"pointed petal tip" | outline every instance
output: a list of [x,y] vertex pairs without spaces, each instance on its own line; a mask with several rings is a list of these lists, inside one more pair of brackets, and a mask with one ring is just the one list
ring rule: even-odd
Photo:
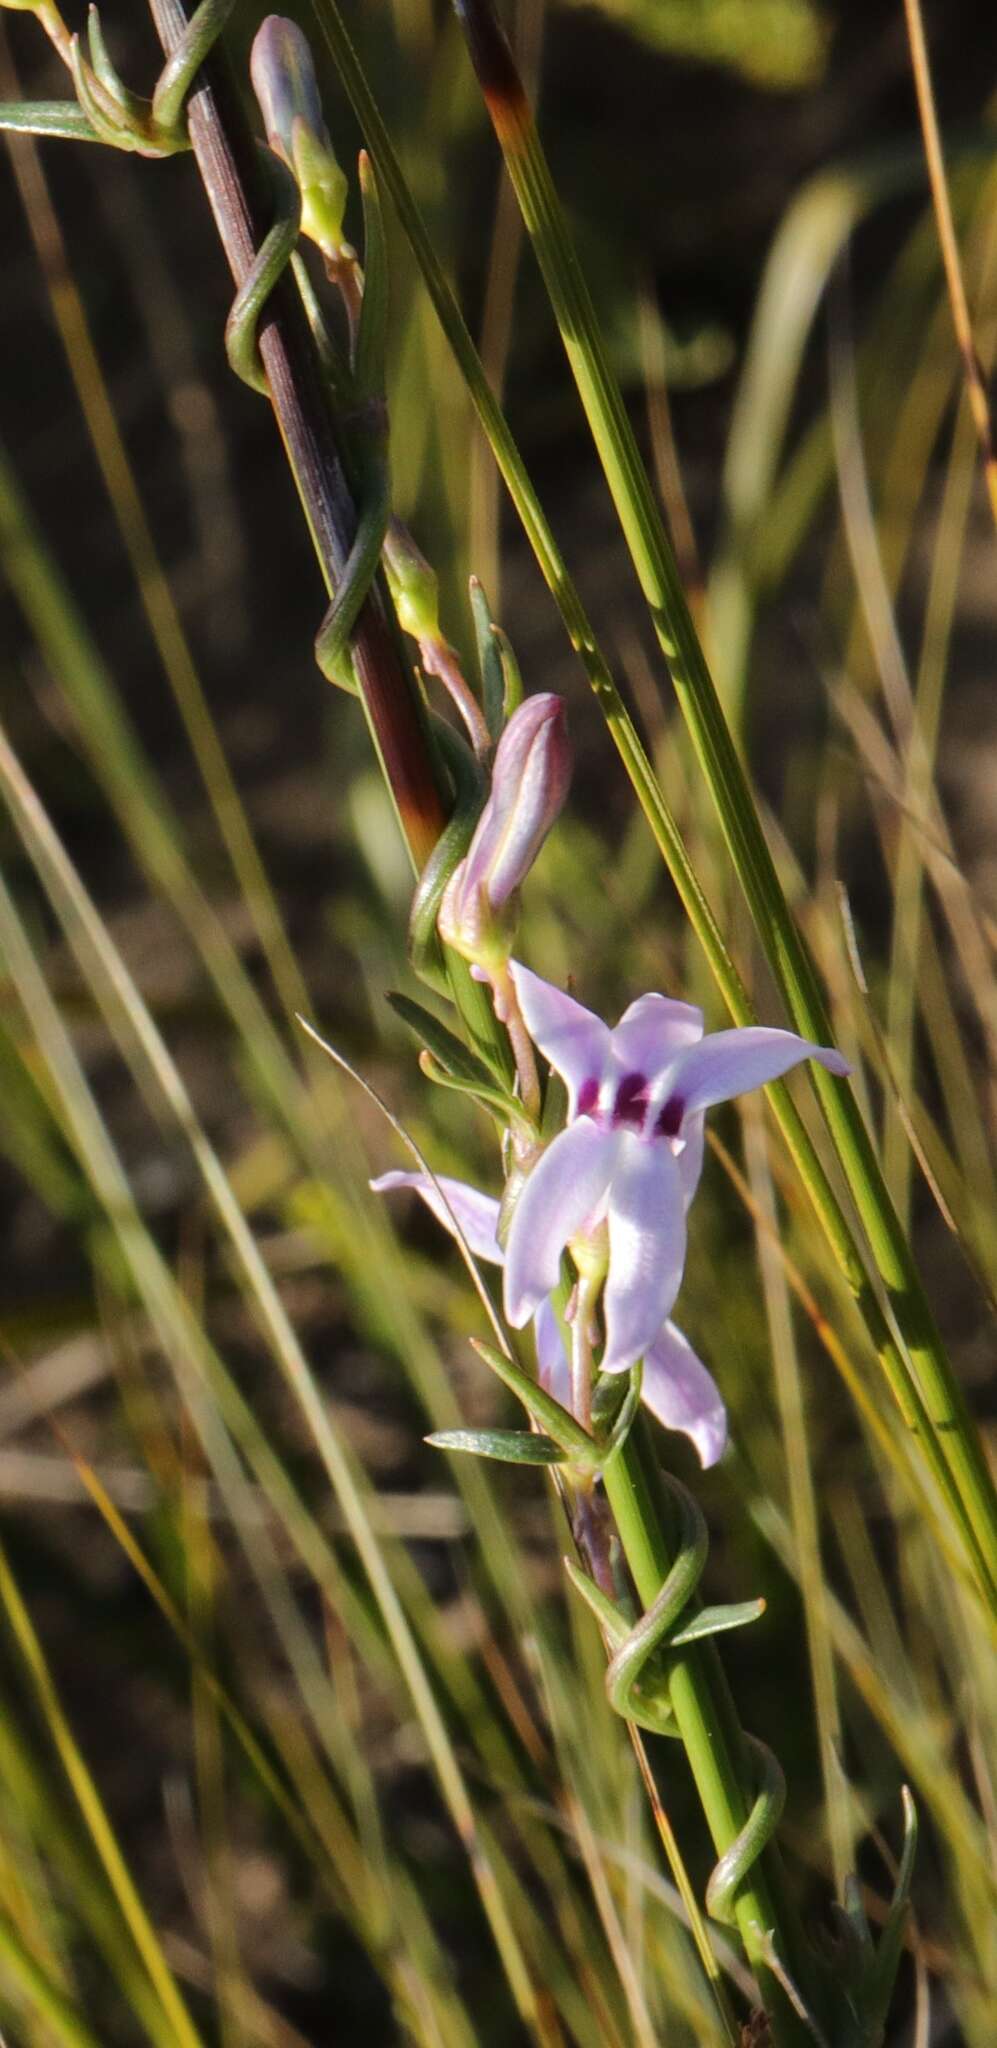
[[505,1319],[514,1330],[521,1330],[538,1311],[547,1295],[547,1289],[538,1289],[524,1283],[515,1293],[506,1284],[503,1289],[503,1308]]
[[369,1182],[372,1191],[379,1193],[408,1188],[419,1195],[439,1222],[452,1236],[461,1235],[474,1256],[494,1264],[502,1264],[504,1256],[496,1236],[500,1205],[498,1200],[471,1186],[446,1175],[433,1177],[424,1172],[394,1169]]
[[687,1428],[687,1433],[697,1452],[703,1470],[710,1469],[720,1461],[727,1447],[729,1439],[728,1419],[725,1410],[722,1406],[696,1424]]
[[847,1078],[853,1071],[851,1064],[844,1055],[834,1048],[814,1048],[811,1056],[817,1059],[826,1069],[839,1078]]
[[685,1434],[693,1444],[704,1470],[718,1463],[729,1441],[727,1411],[715,1382],[687,1339],[674,1323],[667,1321],[645,1356],[641,1399],[664,1427]]
[[843,1055],[833,1047],[822,1047],[784,1029],[760,1026],[734,1027],[708,1035],[676,1060],[674,1080],[675,1095],[681,1098],[686,1116],[775,1081],[803,1062],[812,1059],[837,1076],[843,1077],[851,1070]]

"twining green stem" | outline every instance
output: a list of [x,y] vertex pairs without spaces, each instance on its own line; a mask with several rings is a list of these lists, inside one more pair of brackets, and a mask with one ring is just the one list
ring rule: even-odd
[[[721,1861],[745,1841],[754,1794],[743,1789],[751,1783],[748,1749],[714,1644],[695,1643],[668,1652],[668,1732],[678,1734],[686,1750],[710,1831]],[[659,1509],[663,1494],[646,1426],[639,1413],[602,1463],[604,1492],[647,1620],[673,1571],[684,1542],[668,1541]],[[735,1918],[772,2018],[776,2048],[796,2048],[806,2035],[770,1964],[773,1943],[783,1969],[796,1983],[804,1958],[802,1937],[786,1900],[776,1896],[771,1851],[763,1871],[761,1844],[742,1855],[746,1871],[722,1917]],[[580,1269],[574,1295],[571,1329],[572,1404],[579,1423],[590,1428],[594,1320],[605,1276],[594,1268],[589,1274]],[[613,1600],[614,1574],[590,1481],[586,1474],[572,1491],[572,1514],[576,1538],[598,1587]],[[677,1599],[683,1622],[691,1621],[700,1608],[695,1589],[706,1557],[706,1525],[696,1513],[701,1535]],[[607,1674],[611,1702],[625,1717],[653,1727],[631,1711],[628,1686],[618,1693],[612,1682],[638,1628],[618,1650]],[[647,1652],[637,1661],[629,1659],[632,1673],[641,1671]],[[723,1875],[719,1864],[706,1897]]]
[[[689,610],[673,554],[604,344],[527,100],[509,49],[487,0],[457,0],[475,67],[540,266],[563,341],[636,571],[746,900],[796,1029],[807,1038],[826,1045],[834,1035],[816,972],[788,907],[749,787]],[[972,1527],[978,1574],[990,1600],[997,1608],[997,1493],[976,1428],[935,1327],[930,1307],[854,1094],[826,1071],[816,1067],[812,1080],[902,1338],[904,1375],[917,1390]]]
[[[668,1680],[670,1701],[715,1847],[722,1857],[745,1827],[752,1801],[746,1741],[738,1721],[715,1645],[707,1640],[669,1653]],[[756,1971],[778,2048],[795,2048],[812,2038],[791,2005],[769,1962],[771,1944],[789,1978],[806,1994],[803,1939],[786,1898],[775,1853],[768,1849],[739,1887],[734,1911],[745,1949]],[[658,1506],[654,1456],[643,1420],[639,1418],[620,1453],[608,1463],[604,1476],[605,1491],[642,1606],[650,1609],[674,1562],[674,1550],[667,1540]]]

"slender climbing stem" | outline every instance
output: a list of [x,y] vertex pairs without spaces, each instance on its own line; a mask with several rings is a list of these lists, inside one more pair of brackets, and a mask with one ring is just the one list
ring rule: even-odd
[[[708,1641],[670,1652],[668,1678],[671,1704],[715,1848],[723,1856],[744,1828],[752,1801],[747,1747],[714,1643]],[[789,2001],[769,1961],[770,1941],[786,1974],[806,1996],[803,1938],[786,1897],[777,1855],[771,1846],[754,1865],[739,1889],[736,1904],[737,1923],[771,2019],[775,2048],[797,2048],[813,2039]],[[639,1418],[621,1452],[606,1467],[603,1481],[619,1537],[643,1607],[650,1608],[675,1561],[658,1506],[655,1457],[643,1418]]]
[[[752,1803],[747,1745],[714,1643],[706,1642],[669,1653],[668,1695],[716,1850],[722,1858],[743,1832]],[[605,1495],[644,1610],[651,1609],[675,1562],[659,1510],[660,1490],[654,1451],[642,1418],[638,1418],[620,1450],[608,1459],[603,1474]],[[769,1849],[755,1862],[738,1890],[735,1909],[739,1929],[771,2017],[776,2048],[796,2048],[808,2036],[769,1963],[773,1943],[783,1970],[797,1985],[804,1960],[803,1939],[784,1894],[775,1852]],[[578,1274],[571,1324],[572,1407],[581,1426],[590,1429],[593,1368],[593,1317],[602,1291],[603,1275]],[[584,1553],[598,1585],[613,1597],[613,1576],[587,1481],[576,1497]]]
[[41,0],[33,9],[35,17],[46,33],[67,69],[71,69],[71,35],[54,0]]

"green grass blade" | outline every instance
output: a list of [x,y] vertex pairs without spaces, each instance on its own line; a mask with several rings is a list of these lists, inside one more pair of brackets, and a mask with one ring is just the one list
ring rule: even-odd
[[47,1973],[8,1920],[0,1916],[0,1969],[18,1985],[21,1996],[32,2011],[42,2018],[52,2037],[63,2048],[102,2048],[100,2037],[92,2031],[81,2014]]
[[122,1914],[157,1995],[177,2048],[202,2048],[202,2038],[192,2020],[135,1885],[96,1786],[72,1734],[37,1635],[6,1556],[0,1546],[0,1602],[35,1691],[39,1707]]

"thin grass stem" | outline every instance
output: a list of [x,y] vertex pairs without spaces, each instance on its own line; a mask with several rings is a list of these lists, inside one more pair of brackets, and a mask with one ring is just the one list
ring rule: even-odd
[[980,449],[991,512],[997,526],[997,463],[986,379],[975,344],[948,187],[920,0],[904,0],[911,59],[929,178],[954,329],[962,362],[968,401]]

